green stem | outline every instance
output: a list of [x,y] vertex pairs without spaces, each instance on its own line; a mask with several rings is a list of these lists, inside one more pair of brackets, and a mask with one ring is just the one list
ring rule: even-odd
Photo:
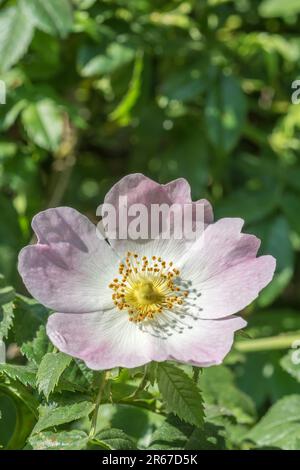
[[245,340],[236,342],[235,347],[236,350],[242,352],[247,352],[264,351],[273,350],[288,349],[292,347],[293,343],[300,340],[300,332],[296,333],[293,333],[271,337],[265,338],[261,338],[250,340]]
[[98,393],[96,398],[95,407],[93,414],[91,423],[90,436],[91,437],[93,438],[95,436],[97,424],[99,410],[101,403],[103,393],[105,385],[109,375],[109,372],[106,372],[102,374],[101,381],[100,381]]
[[199,376],[200,374],[201,368],[193,366],[193,379],[196,384],[198,383]]

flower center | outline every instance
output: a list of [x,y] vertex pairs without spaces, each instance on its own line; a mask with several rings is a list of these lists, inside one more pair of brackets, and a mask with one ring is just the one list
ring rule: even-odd
[[152,281],[145,279],[136,284],[131,295],[132,299],[131,300],[136,303],[140,305],[148,305],[160,303],[164,296],[155,285]]
[[146,255],[141,258],[135,253],[128,252],[125,263],[120,263],[119,268],[119,273],[122,278],[115,278],[109,286],[113,291],[112,298],[116,307],[120,310],[127,309],[129,316],[129,320],[138,323],[144,320],[150,320],[165,310],[174,310],[174,308],[183,304],[183,300],[189,293],[181,290],[175,283],[180,274],[179,270],[173,267],[173,261],[168,263],[159,257],[153,256],[150,260]]

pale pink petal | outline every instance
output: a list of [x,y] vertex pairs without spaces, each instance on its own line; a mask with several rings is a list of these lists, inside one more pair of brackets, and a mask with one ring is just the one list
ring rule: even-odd
[[191,193],[189,184],[182,178],[173,181],[165,185],[164,186],[139,173],[126,176],[116,183],[107,194],[104,202],[112,204],[116,207],[118,206],[119,198],[121,196],[127,196],[129,205],[136,203],[142,203],[148,206],[151,204],[158,204],[165,203],[169,204],[178,203],[184,203],[191,202]]
[[96,235],[96,228],[87,218],[71,208],[64,207],[53,209],[49,209],[37,215],[33,220],[32,225],[38,237],[38,244],[26,247],[21,252],[19,256],[19,271],[28,290],[37,300],[52,309],[58,309],[65,312],[82,312],[98,310],[112,306],[111,294],[108,285],[113,276],[118,262],[118,258],[106,241],[99,239]]
[[203,320],[199,319],[194,322],[190,321],[190,328],[183,329],[181,333],[175,331],[165,340],[157,340],[153,342],[152,360],[158,361],[173,360],[184,363],[187,363],[202,367],[220,364],[231,349],[234,338],[234,332],[243,328],[247,325],[246,321],[240,317],[231,316],[225,319],[211,320]]
[[191,311],[198,312],[200,317],[213,319],[220,318],[236,313],[246,307],[257,297],[259,293],[273,278],[276,262],[272,256],[256,257],[260,242],[254,235],[241,234],[241,229],[244,222],[240,219],[222,219],[208,227],[203,234],[202,240],[197,240],[191,250],[187,254],[185,260],[181,260],[182,268],[182,278],[190,282],[190,294],[187,300]]
[[243,319],[236,317],[220,320],[197,320],[191,328],[186,328],[181,334],[174,327],[166,338],[165,330],[154,329],[150,326],[145,330],[140,329],[139,326],[128,321],[128,317],[125,313],[112,310],[103,312],[96,312],[85,314],[65,314],[57,313],[50,316],[47,326],[47,333],[55,346],[61,351],[81,359],[92,369],[110,369],[116,367],[137,367],[153,360],[158,361],[173,360],[198,365],[203,367],[221,363],[225,356],[231,348],[235,331],[244,327],[246,323]]
[[191,304],[193,311],[198,311],[201,318],[207,318],[212,319],[221,318],[239,312],[256,299],[260,292],[272,279],[274,274],[276,263],[274,258],[270,255],[251,259],[231,267],[200,284],[194,284],[197,293],[194,298],[188,299]]
[[[134,253],[138,254],[141,259],[144,256],[148,257],[148,260],[151,261],[152,256],[161,257],[166,263],[173,262],[174,267],[177,267],[177,263],[180,264],[180,260],[185,257],[186,253],[186,242],[183,240],[166,239],[166,240],[159,239],[155,240],[146,240],[144,244],[139,243],[139,241],[127,240],[122,240],[118,241],[117,249],[121,259],[126,258],[128,252]],[[117,275],[117,268],[116,273]]]
[[205,224],[209,224],[213,223],[214,219],[214,216],[212,206],[209,201],[205,200],[207,199],[202,199],[192,203],[194,204],[192,205],[199,205],[204,207],[204,222]]
[[[151,216],[151,206],[156,205],[165,205],[170,206],[174,204],[180,207],[187,205],[192,204],[192,217],[194,222],[196,221],[208,224],[213,221],[213,215],[212,208],[209,202],[204,199],[192,203],[191,196],[191,190],[189,184],[185,179],[181,178],[164,185],[159,184],[141,174],[132,174],[123,178],[112,187],[105,197],[104,203],[113,205],[117,212],[117,225],[116,227],[118,235],[119,219],[119,204],[124,205],[120,198],[126,197],[128,208],[134,204],[143,204],[148,212],[148,228],[149,226],[148,236],[150,239],[151,229],[153,223]],[[108,237],[117,250],[119,247],[119,241],[110,236],[108,231]],[[129,223],[136,217],[130,216],[123,223]],[[197,215],[196,206],[200,208]]]
[[191,189],[189,183],[183,178],[179,178],[177,179],[172,181],[164,185],[157,185],[162,187],[167,196],[168,196],[170,203],[184,203],[191,202]]
[[47,333],[54,345],[61,351],[83,360],[89,368],[97,370],[102,369],[110,369],[116,367],[136,367],[151,361],[149,335],[144,333],[134,324],[129,321],[127,313],[114,310],[107,310],[104,312],[96,312],[83,314],[59,313],[55,313],[49,317],[47,327]]
[[184,271],[185,278],[195,282],[201,282],[206,280],[236,264],[255,257],[260,245],[260,241],[255,236],[241,233],[244,222],[242,219],[234,218],[224,218],[208,226],[203,233],[201,238],[197,239],[191,248],[186,254],[185,259],[180,260]]

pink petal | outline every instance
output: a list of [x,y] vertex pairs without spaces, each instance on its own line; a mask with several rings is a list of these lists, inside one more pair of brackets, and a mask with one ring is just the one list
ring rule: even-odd
[[223,218],[214,223],[209,225],[203,233],[201,238],[196,240],[189,252],[187,252],[185,258],[181,262],[184,269],[184,274],[186,278],[195,282],[201,282],[215,275],[236,264],[255,257],[260,245],[260,240],[252,235],[244,234],[240,233],[244,223],[243,219],[233,218]]
[[[191,189],[186,179],[180,178],[164,185],[159,184],[141,174],[131,174],[123,178],[113,186],[106,196],[104,202],[106,204],[111,204],[117,209],[117,222],[118,218],[119,197],[127,196],[127,203],[129,208],[133,204],[143,204],[148,210],[148,214],[151,215],[151,205],[156,204],[166,204],[168,205],[177,204],[181,205],[186,204],[193,204],[193,219],[196,220],[196,205],[203,206],[203,213],[201,210],[201,222],[208,224],[213,221],[213,212],[210,203],[204,199],[192,203],[191,196]],[[119,242],[112,239],[112,244],[117,247]],[[149,217],[149,222],[152,220]]]
[[240,317],[236,317],[232,316],[225,319],[211,320],[197,320],[197,322],[192,324],[192,328],[183,330],[181,334],[176,333],[170,336],[167,340],[154,343],[155,349],[153,352],[153,360],[157,361],[174,360],[179,362],[191,364],[202,367],[220,364],[231,349],[234,338],[234,332],[245,327],[247,324],[245,320]]
[[201,309],[199,313],[199,317],[212,319],[221,318],[239,312],[256,299],[260,292],[272,279],[274,274],[276,263],[274,258],[270,255],[251,259],[231,267],[206,281],[197,287],[200,296],[195,299],[194,306],[195,310]]
[[110,369],[116,367],[136,367],[151,361],[149,346],[148,336],[141,332],[137,326],[129,321],[127,313],[114,310],[108,310],[104,312],[97,312],[82,314],[73,314],[55,313],[49,317],[47,327],[47,333],[54,345],[61,351],[83,360],[89,368],[97,370],[102,369]]
[[62,208],[50,209],[40,213],[33,219],[32,225],[38,237],[39,244],[26,247],[20,252],[18,269],[29,292],[40,302],[50,308],[70,312],[94,311],[112,306],[111,295],[107,287],[114,274],[113,270],[117,264],[117,257],[107,242],[96,237],[96,228],[87,218],[71,208],[63,207]]
[[205,224],[209,224],[213,223],[214,219],[214,216],[212,207],[210,203],[210,202],[205,199],[201,199],[193,203],[194,207],[196,205],[203,205],[204,207],[204,222]]
[[190,252],[186,254],[186,259],[182,263],[182,275],[184,279],[191,281],[192,287],[195,291],[193,297],[189,296],[190,308],[195,312],[200,309],[199,317],[215,319],[231,315],[243,309],[257,297],[259,293],[273,278],[276,262],[272,256],[256,257],[260,242],[257,238],[251,235],[240,233],[243,223],[242,219],[222,219],[217,222],[208,226],[203,235],[202,240],[197,240]]
[[144,332],[135,324],[128,321],[128,317],[126,313],[111,310],[109,311],[84,314],[67,314],[57,313],[50,316],[47,326],[47,333],[55,346],[60,350],[70,355],[84,360],[88,367],[95,370],[104,369],[110,369],[116,367],[126,367],[130,368],[140,366],[153,360],[157,361],[174,360],[202,366],[207,366],[220,363],[229,351],[232,345],[234,332],[246,325],[245,321],[238,317],[212,321],[208,320],[197,320],[191,329],[186,328],[181,334],[175,328],[167,339],[160,339],[166,334],[162,332],[153,334],[154,330],[150,326]]
[[152,203],[153,204],[168,203],[166,204],[179,203],[184,203],[191,202],[191,192],[189,184],[182,178],[173,181],[165,185],[160,184],[141,174],[129,174],[123,178],[113,186],[107,194],[104,202],[112,204],[117,208],[120,195],[121,196],[127,196],[129,205],[136,203],[142,203],[148,206]]

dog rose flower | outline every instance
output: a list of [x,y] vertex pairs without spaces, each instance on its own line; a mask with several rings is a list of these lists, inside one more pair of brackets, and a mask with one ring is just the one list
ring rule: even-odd
[[[224,218],[214,223],[211,205],[203,199],[195,203],[203,206],[205,229],[200,237],[187,245],[184,239],[152,240],[141,243],[130,240],[104,240],[98,237],[95,226],[84,216],[72,208],[64,207],[49,209],[36,215],[31,223],[38,239],[38,244],[24,248],[19,255],[19,271],[28,290],[37,300],[57,312],[48,317],[47,332],[54,345],[61,351],[81,359],[92,369],[108,369],[119,366],[132,368],[153,361],[174,360],[199,366],[208,366],[221,363],[232,346],[234,332],[247,324],[242,318],[233,315],[247,306],[272,279],[276,263],[272,256],[256,257],[260,242],[255,236],[241,233],[243,221],[237,218]],[[182,204],[191,203],[190,188],[187,182],[181,178],[166,185],[160,185],[139,174],[126,176],[110,190],[104,201],[116,205],[120,195],[127,195],[129,204],[142,203],[149,207],[153,203]]]

